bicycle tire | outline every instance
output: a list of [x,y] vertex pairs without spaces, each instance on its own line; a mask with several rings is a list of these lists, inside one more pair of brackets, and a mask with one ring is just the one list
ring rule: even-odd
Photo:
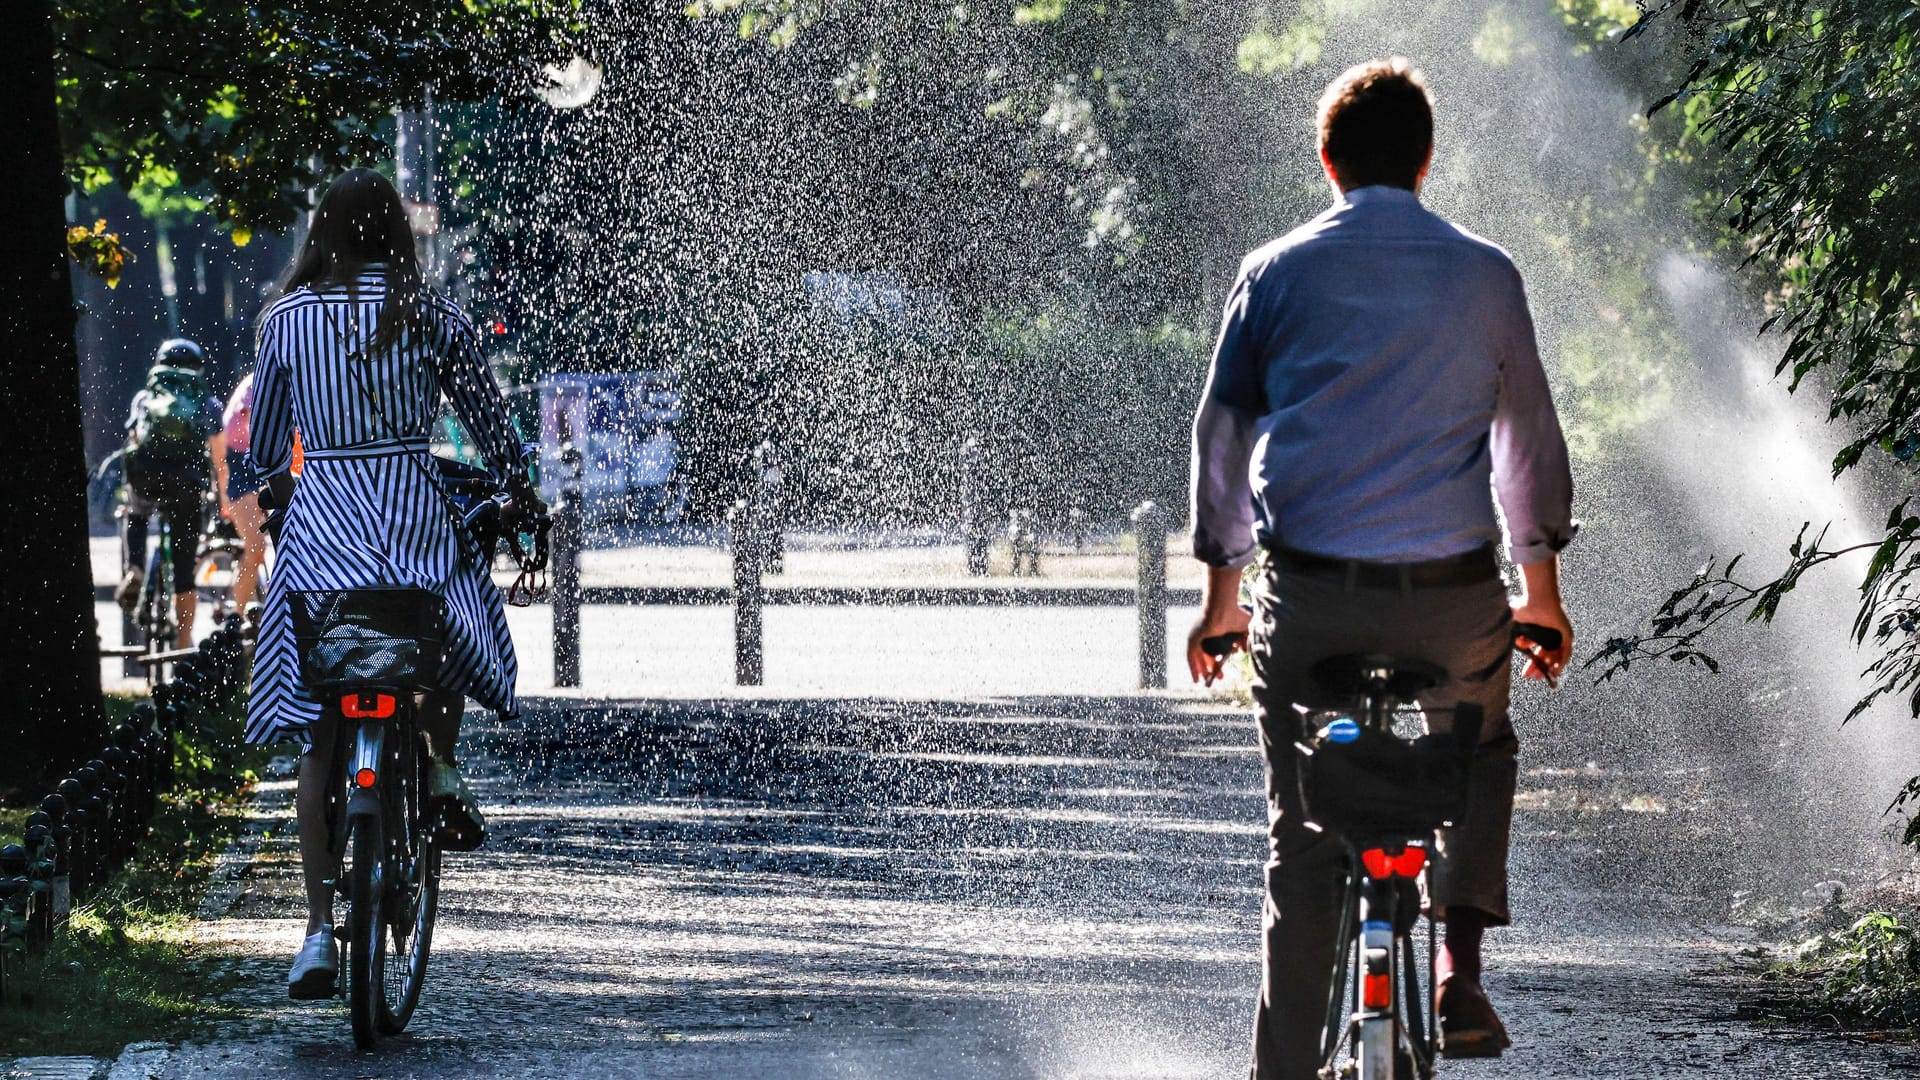
[[441,852],[423,810],[426,773],[432,764],[419,736],[415,736],[407,783],[389,808],[400,812],[389,817],[403,823],[405,843],[400,847],[401,879],[390,884],[386,914],[388,924],[379,938],[381,984],[378,1003],[380,1031],[386,1036],[403,1032],[417,1005],[425,978],[436,916]]
[[149,557],[140,603],[141,630],[151,651],[160,652],[172,648],[179,628],[173,624],[173,603],[174,583],[169,534],[163,525],[159,540]]
[[349,896],[347,981],[350,1018],[356,1044],[362,1050],[373,1049],[382,1033],[379,1022],[383,949],[382,893],[384,886],[384,835],[380,817],[365,815],[348,819],[350,864],[346,870]]
[[1416,940],[1412,934],[1398,936],[1396,943],[1401,965],[1401,994],[1400,1013],[1405,1036],[1411,1050],[1411,1060],[1404,1080],[1423,1080],[1432,1075],[1435,1048],[1428,1023],[1430,1014],[1428,1004],[1432,992],[1431,987],[1423,988],[1419,977]]

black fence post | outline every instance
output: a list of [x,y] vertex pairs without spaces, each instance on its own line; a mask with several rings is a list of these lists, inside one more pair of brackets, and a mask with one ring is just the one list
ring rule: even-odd
[[584,504],[580,487],[583,459],[579,449],[569,444],[562,448],[561,461],[568,470],[560,493],[559,510],[555,518],[552,560],[553,588],[552,597],[554,686],[559,687],[577,687],[581,684],[580,661],[580,616],[581,596],[579,558],[584,538]]
[[26,818],[19,843],[0,843],[0,1008],[10,1001],[16,960],[32,949],[45,948],[76,902],[94,894],[129,857],[149,830],[158,790],[172,780],[173,731],[231,703],[242,686],[246,653],[241,622],[237,614],[208,635],[197,649],[169,653],[172,678],[155,680],[153,700],[136,708],[131,722],[116,726],[101,753],[78,768]]
[[743,686],[760,686],[763,681],[763,624],[762,620],[763,592],[759,529],[753,507],[745,500],[739,500],[728,512],[733,572],[733,595],[735,607],[735,642],[736,684]]
[[1142,689],[1158,689],[1167,686],[1167,629],[1166,528],[1163,514],[1157,504],[1150,500],[1141,504],[1131,515],[1135,530],[1138,565],[1137,601],[1139,634],[1139,683]]

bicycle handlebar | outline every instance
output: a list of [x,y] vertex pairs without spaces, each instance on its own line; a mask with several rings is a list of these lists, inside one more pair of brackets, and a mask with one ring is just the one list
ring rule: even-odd
[[1545,650],[1556,650],[1562,646],[1563,636],[1559,630],[1542,625],[1516,621],[1512,627],[1512,636],[1518,648],[1518,642],[1522,637]]
[[[1559,649],[1563,641],[1563,634],[1555,628],[1525,622],[1514,622],[1510,634],[1515,649],[1531,655],[1531,651],[1521,647],[1519,643],[1523,638],[1541,650],[1550,651]],[[1217,659],[1224,659],[1236,651],[1246,649],[1248,640],[1246,633],[1234,633],[1213,636],[1202,639],[1201,648]]]

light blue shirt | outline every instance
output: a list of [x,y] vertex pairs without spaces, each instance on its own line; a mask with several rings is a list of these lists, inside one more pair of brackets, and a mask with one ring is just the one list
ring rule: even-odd
[[1445,558],[1496,543],[1502,534],[1494,497],[1503,513],[1509,553],[1520,564],[1546,560],[1572,540],[1571,483],[1566,447],[1543,370],[1520,276],[1505,251],[1425,210],[1412,191],[1376,185],[1351,191],[1326,213],[1246,256],[1233,287],[1193,433],[1193,554],[1214,566],[1244,566],[1261,542],[1333,557],[1400,563]]

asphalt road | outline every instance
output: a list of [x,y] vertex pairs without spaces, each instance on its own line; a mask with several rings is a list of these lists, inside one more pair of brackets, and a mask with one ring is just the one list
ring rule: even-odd
[[[285,1002],[283,972],[300,935],[290,847],[283,837],[265,842],[239,901],[205,935],[238,958],[249,981],[233,998],[241,1016],[206,1043],[145,1056],[136,1075],[167,1077],[1231,1077],[1241,1075],[1254,986],[1262,805],[1251,727],[1233,708],[1181,698],[1009,696],[939,701],[702,698],[603,705],[553,701],[512,726],[474,722],[467,753],[497,833],[486,852],[450,859],[431,983],[411,1032],[369,1055],[354,1054],[341,1007]],[[1442,1075],[1481,1078],[1882,1077],[1920,1068],[1920,1053],[1749,1023],[1754,984],[1735,964],[1752,933],[1725,923],[1755,884],[1735,836],[1749,809],[1777,799],[1743,762],[1621,752],[1611,757],[1546,731],[1527,750],[1515,861],[1517,927],[1492,935],[1490,986],[1519,1043],[1504,1060],[1447,1064]]]

